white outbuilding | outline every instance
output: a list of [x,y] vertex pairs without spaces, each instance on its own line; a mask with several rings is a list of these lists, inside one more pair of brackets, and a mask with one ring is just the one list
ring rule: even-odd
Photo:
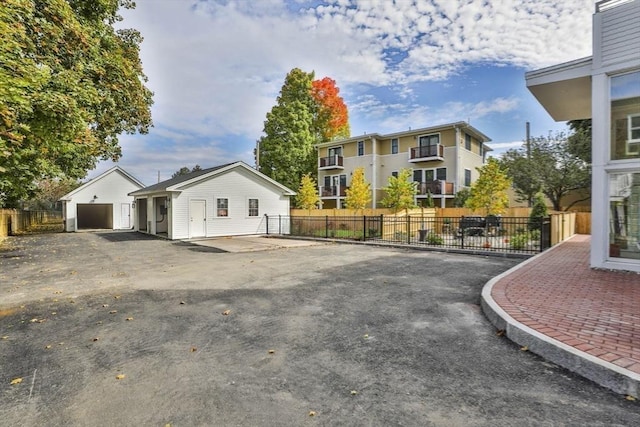
[[119,166],[115,166],[87,182],[59,199],[63,202],[63,210],[64,230],[70,232],[85,229],[133,229],[132,215],[134,198],[127,193],[144,188],[144,184],[131,175]]
[[289,215],[290,197],[296,193],[241,161],[197,171],[171,179],[128,193],[135,198],[136,214],[134,220],[134,229],[138,231],[161,236],[171,239],[185,239],[222,236],[263,234],[267,231],[267,216]]

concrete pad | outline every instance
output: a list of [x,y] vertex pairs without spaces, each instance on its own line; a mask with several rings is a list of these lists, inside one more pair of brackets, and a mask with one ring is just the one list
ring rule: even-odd
[[314,246],[328,244],[323,242],[308,240],[302,240],[278,238],[262,236],[230,236],[226,237],[222,237],[194,240],[188,240],[187,242],[202,246],[215,248],[225,252],[237,253],[270,250],[286,248]]

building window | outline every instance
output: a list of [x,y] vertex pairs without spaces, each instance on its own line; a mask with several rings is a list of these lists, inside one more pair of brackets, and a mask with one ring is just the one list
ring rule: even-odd
[[436,171],[436,180],[446,181],[447,177],[446,168],[437,168]]
[[471,170],[467,169],[466,169],[464,171],[464,186],[468,186],[467,187],[471,186]]
[[217,216],[220,217],[228,217],[228,199],[226,198],[218,198],[217,201]]
[[251,217],[257,217],[259,214],[259,203],[258,199],[248,199],[248,216]]
[[640,259],[640,173],[610,173],[609,178],[609,190],[610,222],[609,226],[610,238],[609,256],[613,258],[619,258]]
[[358,141],[357,144],[357,155],[359,156],[363,156],[364,154],[364,141]]
[[471,151],[471,137],[469,134],[465,134],[465,149]]
[[398,177],[398,171],[392,171],[391,173],[391,177],[392,176],[396,178]]
[[393,138],[392,140],[391,138],[391,154],[397,154],[398,152],[398,140],[397,138]]
[[610,79],[611,85],[610,91],[611,105],[611,160],[618,160],[632,158],[640,158],[640,71],[626,74],[615,76]]
[[328,149],[328,155],[329,157],[342,156],[342,147],[333,147]]

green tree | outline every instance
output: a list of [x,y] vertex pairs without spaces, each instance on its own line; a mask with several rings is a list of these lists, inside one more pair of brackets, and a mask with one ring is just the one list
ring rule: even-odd
[[358,167],[353,172],[350,186],[346,191],[346,197],[345,199],[346,207],[350,209],[360,210],[364,209],[371,200],[371,191],[370,184],[366,181],[363,167]]
[[397,177],[393,176],[389,177],[387,187],[384,188],[385,194],[384,198],[381,200],[381,204],[385,207],[393,209],[396,212],[403,209],[408,209],[416,207],[415,202],[415,197],[417,193],[417,183],[410,180],[412,173],[410,169],[402,169],[399,173]]
[[568,125],[572,132],[567,139],[567,151],[583,161],[587,164],[592,164],[592,123],[591,119],[586,119],[584,120],[575,120],[567,122]]
[[548,211],[544,197],[542,193],[537,193],[534,199],[533,205],[529,217],[529,230],[539,230],[541,227],[541,219],[548,216]]
[[32,198],[23,205],[31,209],[42,210],[50,210],[55,209],[57,203],[61,197],[70,192],[81,185],[80,181],[67,178],[52,178],[48,179],[42,180],[36,184],[36,191]]
[[298,192],[296,196],[296,206],[299,208],[308,210],[317,209],[320,202],[320,198],[318,192],[317,184],[314,178],[309,173],[302,176]]
[[453,206],[459,208],[464,207],[468,198],[469,198],[470,194],[470,189],[465,187],[457,191],[454,197],[453,202]]
[[261,172],[289,188],[295,188],[304,174],[316,175],[316,153],[313,146],[317,142],[313,126],[313,119],[317,111],[316,103],[311,95],[312,84],[314,73],[307,73],[297,68],[289,72],[282,87],[275,106],[268,112],[264,126],[264,135],[258,142],[257,160]]
[[500,161],[501,165],[506,169],[516,195],[516,199],[521,202],[526,201],[528,206],[532,206],[535,195],[542,190],[542,178],[538,170],[538,165],[534,159],[538,159],[536,148],[532,149],[533,156],[527,156],[527,150],[525,146],[519,149],[511,149],[504,153]]
[[579,195],[564,209],[568,209],[576,203],[590,199],[591,177],[591,170],[590,165],[577,155],[580,150],[574,152],[575,147],[571,149],[569,139],[562,133],[545,137],[531,138],[530,156],[527,156],[526,147],[510,150],[503,156],[502,165],[507,168],[509,176],[513,179],[514,188],[518,194],[530,194],[531,199],[539,190],[551,201],[554,210],[562,210],[564,197],[571,193]]
[[135,7],[131,0],[95,0],[90,2],[75,0],[4,0],[0,10],[0,205],[15,205],[36,193],[38,181],[54,177],[81,178],[101,159],[117,160],[121,154],[118,137],[123,133],[146,133],[151,123],[152,94],[144,85],[146,80],[139,57],[140,33],[130,29],[115,30],[113,24],[120,19],[117,9]]
[[292,188],[299,183],[302,175],[308,173],[315,177],[317,172],[317,156],[314,145],[331,139],[349,136],[348,111],[334,80],[327,77],[320,80],[314,80],[314,72],[308,73],[296,68],[288,72],[275,105],[267,115],[263,129],[264,135],[258,140],[255,152],[256,164],[263,173],[279,182]]
[[467,207],[474,210],[483,210],[486,215],[495,215],[503,213],[509,205],[509,199],[507,191],[511,185],[510,179],[498,160],[490,157],[484,166],[477,168],[480,177],[472,184],[469,197],[466,202]]
[[190,169],[186,166],[181,167],[180,169],[172,174],[171,178],[175,178],[179,176],[186,175],[190,174],[190,173],[202,170],[201,166],[197,164],[191,169]]

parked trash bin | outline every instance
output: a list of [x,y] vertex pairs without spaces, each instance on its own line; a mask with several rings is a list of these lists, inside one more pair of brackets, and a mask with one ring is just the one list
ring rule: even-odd
[[428,235],[429,230],[425,229],[420,229],[419,232],[419,240],[420,242],[424,242],[426,239],[427,233]]

